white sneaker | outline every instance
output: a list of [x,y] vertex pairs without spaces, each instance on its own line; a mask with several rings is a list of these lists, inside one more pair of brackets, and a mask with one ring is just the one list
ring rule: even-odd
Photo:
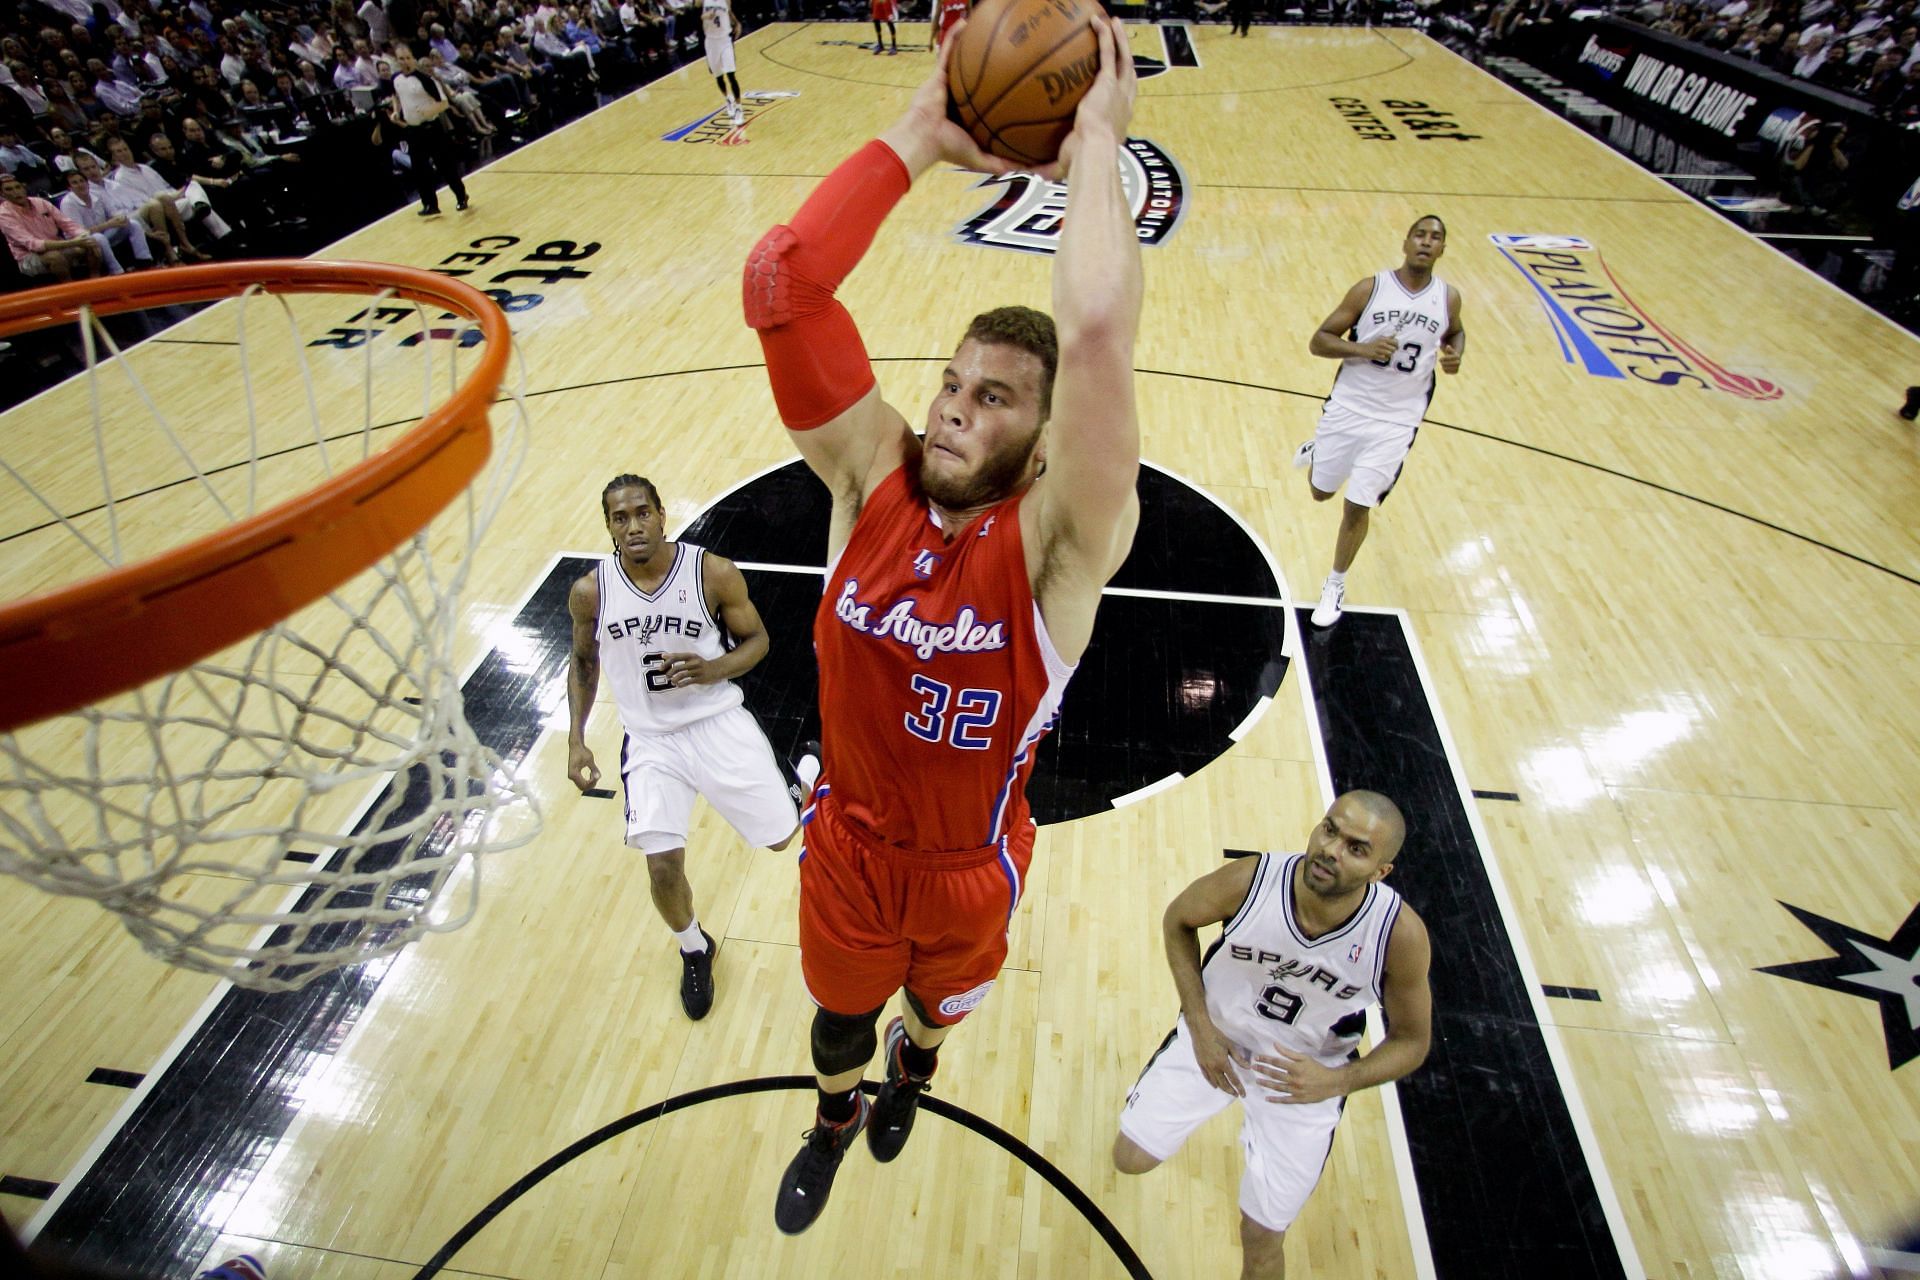
[[739,105],[737,103],[728,105],[727,112],[730,119],[735,123],[741,122],[743,118],[743,111]]
[[1323,628],[1332,626],[1342,616],[1344,600],[1344,580],[1329,576],[1325,582],[1319,603],[1309,618],[1314,626]]
[[1309,466],[1313,458],[1315,443],[1314,438],[1310,438],[1295,449],[1292,459],[1292,466],[1296,469],[1302,469]]

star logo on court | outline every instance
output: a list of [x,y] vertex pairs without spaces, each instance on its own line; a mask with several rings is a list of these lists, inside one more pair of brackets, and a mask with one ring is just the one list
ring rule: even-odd
[[1891,1071],[1920,1056],[1920,903],[1916,905],[1890,939],[1883,939],[1783,902],[1783,906],[1834,951],[1834,957],[1763,967],[1759,971],[1879,1002]]

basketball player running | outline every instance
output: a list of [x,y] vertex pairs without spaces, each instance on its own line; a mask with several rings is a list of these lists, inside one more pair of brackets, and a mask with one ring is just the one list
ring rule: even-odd
[[877,1045],[876,1021],[895,990],[903,991],[902,1012],[886,1030],[885,1079],[871,1107],[870,1152],[883,1163],[900,1153],[948,1032],[984,999],[1000,968],[1035,836],[1023,790],[1036,750],[1092,632],[1101,589],[1127,555],[1137,522],[1138,431],[1131,369],[1142,296],[1140,251],[1115,163],[1136,95],[1132,56],[1120,23],[1095,19],[1101,64],[1055,167],[1074,176],[1053,278],[1053,318],[1019,306],[989,311],[972,320],[926,411],[924,444],[881,395],[853,319],[833,295],[916,176],[938,163],[1005,173],[1011,163],[983,155],[947,116],[949,40],[903,118],[833,171],[786,226],[775,226],[753,250],[744,277],[746,321],[759,331],[776,404],[798,450],[832,495],[826,593],[815,619],[824,767],[804,816],[799,935],[803,976],[816,1005],[810,1046],[818,1084],[817,1119],[779,1185],[775,1221],[788,1234],[807,1229],[823,1209],[845,1149],[870,1118],[859,1084]]
[[[1308,840],[1306,853],[1238,858],[1192,883],[1171,902],[1163,918],[1164,944],[1183,1012],[1173,1032],[1156,1052],[1127,1098],[1112,1151],[1119,1172],[1142,1175],[1175,1154],[1201,1124],[1240,1097],[1243,1102],[1242,1147],[1247,1157],[1240,1188],[1242,1280],[1277,1280],[1284,1275],[1283,1239],[1320,1177],[1347,1094],[1404,1077],[1425,1061],[1430,1041],[1429,936],[1421,918],[1383,883],[1406,834],[1402,814],[1389,798],[1370,791],[1353,791],[1339,796]],[[1364,1056],[1357,1052],[1366,1007],[1383,1003],[1388,1034]],[[1226,929],[1201,958],[1197,930],[1222,921]]]
[[573,636],[569,670],[569,778],[584,793],[601,777],[584,735],[604,657],[624,734],[620,764],[626,800],[626,843],[646,855],[653,903],[679,944],[682,961],[681,999],[686,1014],[697,1022],[712,1008],[714,941],[698,924],[685,868],[685,846],[695,794],[700,794],[748,843],[784,850],[799,826],[794,796],[762,730],[732,680],[757,665],[769,650],[768,636],[736,565],[693,544],[665,540],[663,505],[651,481],[629,473],[615,478],[603,491],[603,514],[616,554],[576,581],[568,596]]
[[1310,354],[1342,361],[1314,437],[1295,452],[1295,467],[1311,464],[1310,485],[1315,500],[1323,503],[1348,486],[1331,570],[1310,621],[1319,628],[1333,625],[1342,614],[1347,572],[1367,534],[1372,510],[1383,502],[1397,480],[1435,388],[1434,366],[1449,374],[1458,373],[1465,344],[1460,292],[1431,273],[1445,249],[1446,229],[1439,216],[1427,215],[1414,222],[1403,244],[1404,264],[1356,283],[1310,339]]
[[727,115],[737,123],[742,119],[741,96],[736,73],[734,42],[742,33],[742,25],[730,9],[729,0],[703,0],[702,7],[703,36],[706,61],[726,102]]
[[884,22],[888,33],[892,38],[891,54],[898,54],[896,19],[898,14],[898,0],[871,0],[871,14],[876,36],[876,46],[874,52],[877,57],[883,52],[881,26]]
[[970,0],[931,0],[934,23],[929,45],[930,52],[945,40],[949,33],[969,12]]

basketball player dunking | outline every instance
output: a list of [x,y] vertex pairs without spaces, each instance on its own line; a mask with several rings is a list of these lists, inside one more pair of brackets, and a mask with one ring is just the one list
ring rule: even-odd
[[676,938],[682,958],[681,1001],[689,1018],[701,1020],[712,1006],[715,940],[699,926],[685,869],[685,847],[695,795],[700,794],[748,843],[783,850],[799,827],[795,800],[773,750],[732,679],[757,666],[769,649],[768,636],[736,565],[693,544],[666,540],[662,502],[650,480],[631,474],[617,476],[603,491],[603,512],[615,555],[576,581],[568,597],[573,636],[569,670],[569,778],[584,793],[601,777],[584,735],[604,662],[623,729],[621,769],[626,802],[626,843],[646,855],[653,904]]
[[1309,340],[1312,355],[1342,360],[1314,438],[1295,451],[1295,466],[1311,465],[1310,484],[1315,501],[1326,502],[1346,483],[1347,489],[1332,567],[1310,621],[1317,627],[1330,626],[1340,618],[1344,603],[1346,574],[1368,531],[1371,510],[1383,502],[1400,474],[1435,387],[1434,369],[1457,374],[1465,344],[1460,291],[1431,274],[1446,245],[1446,229],[1440,218],[1430,214],[1414,222],[1403,244],[1404,264],[1357,282]]
[[825,178],[793,218],[761,239],[744,269],[745,318],[760,334],[776,404],[798,450],[832,495],[826,591],[815,620],[824,767],[804,816],[799,937],[803,975],[816,1005],[810,1044],[818,1084],[817,1119],[779,1185],[775,1221],[788,1234],[807,1229],[823,1209],[845,1149],[870,1118],[859,1084],[877,1045],[877,1019],[896,989],[903,992],[901,1015],[886,1030],[886,1077],[871,1108],[869,1150],[883,1163],[900,1153],[948,1032],[985,998],[1000,968],[1035,836],[1024,793],[1039,738],[1051,727],[1066,684],[1090,639],[1101,589],[1127,556],[1138,519],[1139,440],[1131,369],[1142,295],[1140,251],[1115,163],[1136,95],[1132,57],[1121,24],[1095,19],[1101,64],[1057,164],[1074,175],[1053,280],[1053,317],[1018,306],[985,312],[970,323],[926,411],[924,443],[881,395],[853,319],[833,295],[916,176],[938,163],[1001,173],[1011,165],[983,154],[947,116],[949,40],[903,118]]
[[[1120,1173],[1143,1174],[1174,1155],[1198,1126],[1239,1097],[1244,1102],[1242,1145],[1247,1157],[1239,1194],[1244,1280],[1279,1280],[1284,1274],[1283,1239],[1320,1177],[1347,1094],[1402,1078],[1424,1062],[1431,1041],[1430,936],[1417,914],[1383,883],[1406,836],[1403,816],[1390,798],[1356,790],[1339,796],[1297,856],[1272,853],[1234,860],[1193,882],[1173,900],[1162,919],[1166,953],[1183,1013],[1127,1097],[1112,1154]],[[1363,1056],[1357,1052],[1365,1009],[1383,1004],[1388,1034]],[[1222,934],[1201,957],[1197,930],[1225,922]]]

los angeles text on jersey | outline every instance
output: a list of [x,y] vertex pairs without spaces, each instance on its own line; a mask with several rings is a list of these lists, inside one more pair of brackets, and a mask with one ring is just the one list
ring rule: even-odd
[[835,615],[842,623],[861,633],[894,640],[911,649],[923,662],[937,653],[975,653],[1007,648],[1005,621],[981,622],[971,606],[962,606],[951,622],[931,622],[916,616],[912,599],[897,600],[876,618],[877,605],[860,602],[857,597],[858,581],[849,577],[835,602]]
[[1337,1000],[1348,1000],[1362,992],[1362,986],[1342,982],[1341,975],[1321,967],[1310,960],[1289,957],[1243,944],[1228,944],[1229,959],[1251,963],[1269,970],[1267,976],[1276,981],[1289,978],[1300,978],[1329,992]]
[[1508,233],[1489,236],[1498,251],[1526,278],[1542,299],[1567,363],[1580,362],[1589,375],[1619,379],[1630,378],[1656,386],[1714,389],[1752,400],[1777,400],[1784,390],[1766,379],[1727,370],[1657,322],[1628,295],[1593,244],[1581,237]]

